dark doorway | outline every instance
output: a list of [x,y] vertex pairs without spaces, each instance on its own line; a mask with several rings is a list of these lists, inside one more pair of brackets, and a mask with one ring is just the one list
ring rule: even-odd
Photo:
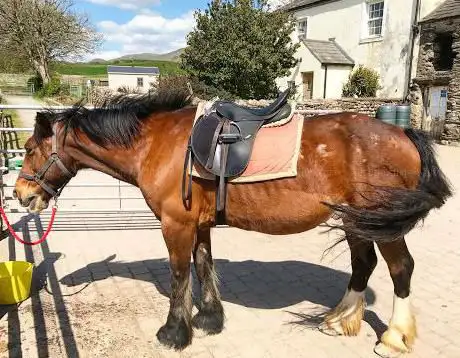
[[434,54],[434,67],[436,71],[446,71],[452,69],[455,56],[455,54],[452,49],[453,41],[453,37],[452,33],[440,33],[436,35],[435,41],[433,46]]

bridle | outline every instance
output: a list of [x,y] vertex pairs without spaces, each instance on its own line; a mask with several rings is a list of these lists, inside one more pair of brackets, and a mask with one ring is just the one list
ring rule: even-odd
[[[50,156],[45,163],[38,172],[33,174],[33,175],[25,173],[20,172],[19,177],[27,180],[36,182],[41,188],[51,195],[56,202],[62,191],[69,181],[77,174],[72,171],[68,169],[63,163],[58,154],[56,131],[58,122],[53,125],[52,146],[52,151]],[[48,184],[44,181],[44,177],[47,172],[52,166],[55,163],[66,177],[66,181],[56,190],[55,190]]]
[[[57,210],[57,200],[63,189],[67,184],[76,174],[65,166],[59,157],[58,153],[56,133],[57,123],[55,123],[52,129],[53,133],[52,138],[52,151],[50,156],[38,172],[32,175],[21,172],[19,173],[19,177],[27,180],[36,182],[44,190],[54,198],[55,203],[52,210],[48,226],[42,237],[35,241],[26,241],[22,238],[18,236],[14,229],[8,220],[2,205],[0,205],[0,213],[1,217],[6,224],[11,235],[18,241],[26,245],[38,245],[45,241],[52,228]],[[65,182],[56,191],[44,181],[44,177],[53,164],[57,165],[61,171],[65,174],[66,178]]]

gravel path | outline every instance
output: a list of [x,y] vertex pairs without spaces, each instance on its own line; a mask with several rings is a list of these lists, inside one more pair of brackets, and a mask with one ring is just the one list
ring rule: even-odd
[[[43,105],[43,103],[37,100],[30,96],[13,96],[7,95],[9,96],[4,96],[8,104],[21,105]],[[33,127],[35,122],[36,110],[16,110],[21,120],[21,125],[25,127]]]

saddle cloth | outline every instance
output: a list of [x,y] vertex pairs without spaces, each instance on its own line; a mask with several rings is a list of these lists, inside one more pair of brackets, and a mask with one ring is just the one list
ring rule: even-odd
[[[259,130],[255,139],[253,148],[248,166],[242,174],[233,178],[228,178],[228,183],[246,183],[293,177],[297,176],[297,163],[300,152],[300,148],[304,119],[302,115],[295,113],[295,106],[292,106],[291,114],[285,119],[274,123],[265,125]],[[193,161],[192,176],[210,180],[215,180],[216,176],[207,172],[197,161]],[[199,102],[195,118],[195,122],[205,113],[206,109],[211,107],[212,102]]]

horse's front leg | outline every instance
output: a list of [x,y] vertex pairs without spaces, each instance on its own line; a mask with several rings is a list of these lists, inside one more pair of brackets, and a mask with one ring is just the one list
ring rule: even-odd
[[222,331],[224,324],[224,311],[221,303],[219,291],[217,285],[217,276],[215,272],[212,256],[211,245],[210,228],[206,228],[198,231],[193,253],[195,269],[201,286],[201,295],[199,311],[197,315],[193,318],[192,322],[195,327],[203,329],[207,334],[216,334]]
[[187,224],[177,222],[169,218],[162,218],[162,230],[165,242],[169,253],[171,276],[171,285],[170,308],[166,324],[160,328],[157,334],[158,340],[164,345],[178,349],[182,349],[191,343],[192,337],[192,327],[191,322],[192,302],[190,272],[190,263],[193,244],[196,233],[196,228],[193,223]]

